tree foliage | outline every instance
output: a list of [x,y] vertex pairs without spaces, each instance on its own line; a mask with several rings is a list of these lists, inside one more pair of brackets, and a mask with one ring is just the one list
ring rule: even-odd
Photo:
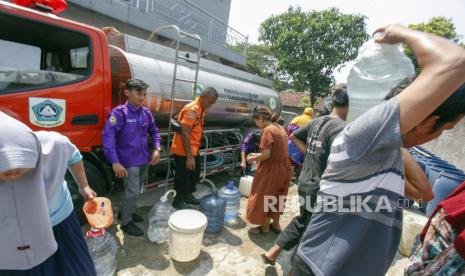
[[248,72],[252,73],[265,78],[272,80],[273,84],[273,88],[278,91],[282,91],[285,90],[291,86],[289,77],[283,74],[277,70],[278,61],[272,52],[269,45],[261,44],[253,44],[249,46],[247,52],[247,59],[246,68]]
[[[455,42],[459,42],[460,38],[457,33],[454,25],[451,18],[441,17],[432,17],[427,23],[411,24],[408,27],[412,29],[429,33],[441,36]],[[413,51],[409,47],[405,46],[404,49],[407,56],[411,59],[414,64],[417,74],[420,70],[419,66]]]
[[266,45],[262,44],[250,44],[247,50],[247,60],[246,67],[248,72],[267,78],[273,78],[275,69],[276,68],[277,60],[271,52],[270,47]]
[[338,9],[333,8],[321,11],[302,12],[300,8],[289,7],[288,11],[282,14],[272,16],[263,22],[260,29],[260,40],[270,47],[277,60],[277,70],[283,75],[288,75],[293,82],[293,88],[302,91],[310,91],[313,104],[317,96],[326,96],[334,82],[333,73],[335,69],[340,69],[342,65],[356,57],[358,49],[369,37],[366,31],[365,16],[360,15],[340,13]]
[[451,18],[441,17],[432,17],[427,23],[411,24],[408,27],[412,29],[430,33],[444,37],[455,42],[459,42],[459,38],[456,32],[456,30]]

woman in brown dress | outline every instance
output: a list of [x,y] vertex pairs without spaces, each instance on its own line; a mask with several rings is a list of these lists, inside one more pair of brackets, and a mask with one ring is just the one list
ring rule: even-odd
[[[287,137],[285,130],[279,125],[275,123],[278,118],[277,114],[272,114],[268,108],[264,107],[256,107],[252,114],[256,124],[262,131],[260,142],[260,153],[252,153],[248,155],[247,160],[249,162],[255,161],[259,162],[254,178],[251,191],[248,200],[246,219],[249,223],[260,226],[249,229],[249,233],[254,234],[267,233],[270,229],[276,233],[281,231],[279,220],[281,214],[284,208],[285,199],[288,192],[288,188],[291,177],[291,171],[288,154]],[[272,219],[272,225],[269,224]]]

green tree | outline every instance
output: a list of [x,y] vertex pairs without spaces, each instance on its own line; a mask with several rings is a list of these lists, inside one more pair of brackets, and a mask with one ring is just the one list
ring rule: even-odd
[[282,75],[288,75],[293,82],[293,88],[302,91],[310,91],[312,104],[318,96],[326,96],[334,83],[333,70],[341,68],[343,64],[355,58],[357,54],[358,49],[369,37],[366,31],[365,16],[353,14],[344,14],[333,8],[321,11],[302,12],[300,8],[289,7],[288,11],[282,14],[273,16],[262,22],[260,30],[260,40],[269,45],[272,52],[278,60],[277,69]]
[[274,72],[276,68],[277,60],[271,52],[270,47],[266,45],[262,44],[250,44],[247,50],[247,57],[246,68],[248,72],[267,78],[274,78]]
[[247,49],[247,55],[246,70],[250,73],[272,80],[272,84],[274,89],[278,91],[282,91],[287,89],[291,87],[290,80],[288,76],[284,75],[280,72],[277,69],[278,60],[271,51],[270,46],[263,44],[251,44]]
[[[460,42],[460,37],[457,33],[454,25],[451,18],[441,17],[433,17],[426,23],[412,24],[408,25],[409,28],[420,31],[426,32],[440,36],[446,38],[455,42]],[[408,46],[404,46],[405,54],[411,59],[414,64],[417,73],[419,73],[420,69],[416,58],[412,50]]]

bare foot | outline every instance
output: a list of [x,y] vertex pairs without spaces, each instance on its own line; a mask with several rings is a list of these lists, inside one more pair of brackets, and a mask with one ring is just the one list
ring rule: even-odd
[[248,233],[251,234],[257,235],[258,234],[267,234],[269,231],[269,229],[265,229],[261,226],[257,226],[259,227],[253,227],[249,228]]
[[267,259],[271,261],[276,261],[282,249],[277,245],[273,245],[273,247],[271,248],[264,254]]
[[266,256],[266,254],[262,254],[259,256],[261,256],[264,263],[267,264],[271,265],[275,265],[276,261],[276,260],[271,259]]
[[269,228],[274,232],[279,235],[282,231],[282,229],[281,229],[279,221],[273,221]]

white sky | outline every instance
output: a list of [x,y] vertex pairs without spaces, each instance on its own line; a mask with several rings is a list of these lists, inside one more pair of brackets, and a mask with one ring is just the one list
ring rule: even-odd
[[[316,10],[323,10],[334,6],[344,13],[358,13],[366,16],[367,30],[370,34],[378,27],[391,23],[398,22],[405,25],[416,23],[426,22],[431,18],[437,16],[443,16],[452,18],[458,33],[465,39],[465,0],[231,0],[231,7],[229,21],[229,25],[238,31],[248,36],[251,43],[258,43],[258,30],[261,22],[265,20],[273,14],[279,14],[285,12],[290,5],[295,6],[300,6],[303,11]],[[334,75],[337,82],[345,82],[350,66],[350,64]]]

